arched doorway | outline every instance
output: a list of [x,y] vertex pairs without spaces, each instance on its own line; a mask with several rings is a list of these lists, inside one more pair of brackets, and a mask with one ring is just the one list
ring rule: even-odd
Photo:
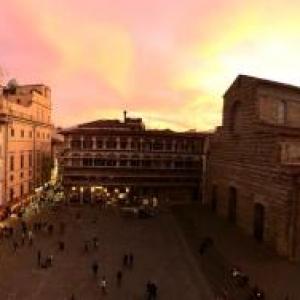
[[213,212],[216,212],[217,210],[218,202],[217,187],[216,185],[213,185],[212,189],[211,202],[211,208]]
[[228,207],[228,219],[231,223],[235,224],[236,223],[237,215],[237,191],[235,187],[230,187],[229,190]]
[[256,203],[254,207],[254,237],[255,237],[257,241],[263,241],[264,235],[265,216],[265,208],[262,204],[258,203]]

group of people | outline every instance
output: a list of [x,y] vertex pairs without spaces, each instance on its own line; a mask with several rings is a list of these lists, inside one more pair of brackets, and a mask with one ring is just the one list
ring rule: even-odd
[[151,299],[155,300],[157,297],[157,289],[158,289],[156,284],[150,281],[148,281],[146,285],[147,300],[153,300]]
[[[18,226],[5,226],[0,232],[0,238],[7,239],[9,241],[8,245],[12,244],[15,254],[21,246],[28,246],[36,257],[37,262],[36,266],[40,269],[47,269],[54,266],[54,255],[59,256],[63,252],[70,249],[71,247],[66,248],[65,237],[66,224],[55,217],[51,220],[51,216],[46,213],[45,215],[43,208],[38,215],[34,215],[34,220],[27,220],[24,218],[20,218]],[[116,270],[115,277],[115,285],[120,288],[121,288],[125,271],[127,269],[133,269],[135,258],[133,252],[130,251],[121,256],[121,264],[120,268]],[[94,260],[91,265],[93,277],[97,279],[97,285],[102,294],[105,295],[108,293],[108,281],[106,276],[101,274],[98,281],[100,266],[96,259]],[[97,254],[97,250],[101,247],[100,241],[96,235],[89,239],[83,240],[83,252],[88,256]],[[146,292],[148,300],[156,299],[157,295],[157,285],[149,281],[146,284]],[[47,249],[43,249],[40,242],[41,237],[48,239],[49,241],[57,239],[56,240],[57,249],[49,247]],[[80,223],[86,220],[84,217],[84,211],[80,208],[75,210],[73,215],[76,223]],[[76,300],[78,296],[73,292],[70,299]],[[94,219],[92,218],[94,225],[97,221],[98,215]],[[68,214],[71,214],[68,207]],[[47,206],[43,207],[47,210]]]

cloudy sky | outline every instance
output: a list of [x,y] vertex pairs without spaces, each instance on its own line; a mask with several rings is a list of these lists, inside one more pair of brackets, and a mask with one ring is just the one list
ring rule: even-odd
[[300,85],[300,1],[254,0],[150,0],[0,0],[0,63],[3,81],[15,77],[19,83],[45,83],[51,87],[53,103],[53,121],[61,127],[101,118],[116,118],[121,117],[123,109],[127,109],[130,116],[143,117],[150,127],[167,127],[180,130],[195,128],[202,130],[213,128],[221,123],[222,96],[226,89],[238,74],[247,74]]

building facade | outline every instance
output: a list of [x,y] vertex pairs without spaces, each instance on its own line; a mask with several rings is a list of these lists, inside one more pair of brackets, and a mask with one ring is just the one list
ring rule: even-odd
[[224,95],[223,116],[223,123],[210,138],[207,162],[207,175],[205,183],[205,200],[210,206],[213,211],[226,218],[232,223],[240,227],[247,233],[255,238],[268,244],[276,250],[278,254],[294,259],[300,259],[300,207],[299,203],[300,199],[299,189],[300,185],[300,88],[288,85],[252,77],[239,75]]
[[197,132],[175,132],[168,130],[147,130],[141,119],[128,118],[125,113],[123,121],[115,120],[101,120],[79,125],[73,128],[62,130],[65,140],[65,146],[63,158],[63,183],[70,198],[83,199],[93,199],[104,191],[110,194],[116,192],[129,192],[134,196],[158,196],[164,200],[186,201],[192,199],[196,200],[201,198],[201,185],[202,175],[199,171],[201,167],[203,142],[205,135]]
[[26,85],[20,86],[12,85],[5,87],[0,87],[0,181],[0,205],[6,206],[24,199],[45,182],[49,180],[49,173],[51,166],[51,133],[52,129],[51,120],[51,95],[50,88],[44,85]]

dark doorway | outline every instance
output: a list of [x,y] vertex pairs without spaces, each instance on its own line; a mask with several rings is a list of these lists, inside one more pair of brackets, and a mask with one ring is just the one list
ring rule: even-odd
[[217,186],[215,185],[214,184],[212,188],[211,203],[211,208],[213,212],[216,212],[217,211],[218,197]]
[[265,214],[265,208],[262,204],[256,203],[254,207],[254,237],[255,237],[257,241],[263,241],[264,236],[264,232]]
[[199,201],[199,200],[201,196],[199,192],[199,188],[193,188],[192,193],[192,201]]
[[235,224],[236,223],[237,215],[237,192],[235,187],[230,187],[229,190],[228,208],[228,219],[231,223]]

